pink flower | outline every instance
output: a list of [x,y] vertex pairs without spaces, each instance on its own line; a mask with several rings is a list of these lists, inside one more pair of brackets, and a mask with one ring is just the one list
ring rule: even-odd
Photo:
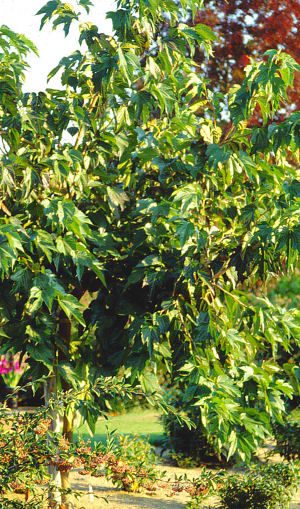
[[1,355],[0,360],[0,374],[6,374],[12,371],[13,370],[13,366],[11,364],[5,356],[6,355]]
[[26,354],[22,359],[22,362],[20,366],[20,353],[13,355],[9,354],[0,356],[0,376],[1,374],[6,385],[14,387],[18,384],[21,377],[25,370],[29,367],[25,360],[27,356]]

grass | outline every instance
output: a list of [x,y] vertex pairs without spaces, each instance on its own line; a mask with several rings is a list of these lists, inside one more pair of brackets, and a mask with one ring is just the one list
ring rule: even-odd
[[298,407],[297,407],[290,413],[289,418],[293,423],[299,423],[300,419],[300,408]]
[[99,442],[106,443],[106,426],[111,433],[115,429],[117,433],[127,435],[138,435],[148,440],[153,445],[160,443],[163,438],[163,426],[159,419],[159,414],[152,410],[143,410],[137,409],[121,415],[109,417],[108,420],[101,417],[96,424],[96,430],[94,436],[91,438],[86,424],[79,428],[75,434],[75,441],[80,437],[86,440],[90,437],[92,442]]

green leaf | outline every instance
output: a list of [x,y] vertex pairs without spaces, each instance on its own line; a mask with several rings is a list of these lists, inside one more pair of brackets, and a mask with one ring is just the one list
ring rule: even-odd
[[147,394],[152,394],[160,390],[159,384],[157,378],[153,373],[149,372],[145,372],[144,374],[140,375],[139,380],[141,384],[142,390]]
[[176,235],[178,235],[180,239],[180,243],[182,249],[183,248],[190,237],[193,237],[195,232],[195,227],[193,223],[186,221],[181,221],[179,225],[176,228]]
[[197,183],[189,184],[180,187],[173,193],[173,197],[174,203],[181,203],[181,212],[184,213],[194,209],[199,209],[201,205],[203,197],[202,187]]
[[263,152],[267,149],[269,145],[268,132],[266,128],[255,128],[254,127],[253,132],[251,139],[252,147],[251,151],[251,155],[256,153],[259,152]]
[[93,2],[90,0],[79,0],[79,2],[78,2],[80,6],[84,7],[87,13],[91,12],[90,11],[90,6],[91,8],[93,6]]
[[129,199],[126,193],[121,189],[116,187],[112,188],[108,186],[107,191],[108,201],[112,210],[114,210],[119,207],[121,207],[120,208],[122,212],[125,208],[125,204],[128,199]]
[[85,326],[85,322],[82,315],[82,306],[75,297],[69,294],[68,295],[64,295],[58,296],[58,301],[59,305],[65,313],[69,319],[74,318],[79,323],[84,326]]
[[47,21],[50,20],[53,15],[57,9],[61,4],[60,0],[49,0],[36,14],[36,15],[40,15],[44,14],[44,15],[41,20],[40,29],[41,30]]
[[53,261],[52,260],[52,252],[56,250],[54,242],[52,236],[47,232],[43,230],[37,230],[36,235],[36,237],[35,241],[37,245],[46,255],[49,262]]
[[213,41],[217,40],[217,36],[209,26],[199,23],[194,27],[198,35],[204,40],[208,40]]
[[221,146],[214,144],[210,144],[207,148],[206,152],[208,157],[209,164],[215,169],[213,170],[217,170],[218,166],[219,163],[223,164],[228,161],[229,157],[230,157],[231,153],[226,147],[219,147]]
[[49,370],[52,370],[54,362],[52,346],[51,344],[47,344],[43,341],[42,341],[37,344],[28,343],[27,347],[27,351],[29,356],[36,361],[41,363],[46,366]]
[[155,60],[153,57],[149,56],[147,60],[146,69],[154,78],[159,79],[159,76],[160,78],[162,72],[160,68],[155,61]]

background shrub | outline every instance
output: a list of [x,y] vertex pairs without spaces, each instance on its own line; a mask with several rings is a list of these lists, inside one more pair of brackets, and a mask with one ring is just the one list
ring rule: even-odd
[[273,452],[278,454],[283,457],[288,461],[298,459],[300,458],[300,428],[299,424],[288,421],[285,421],[284,424],[277,423],[273,425],[273,431],[275,439],[276,444]]
[[206,431],[201,421],[201,415],[199,407],[194,407],[185,403],[184,394],[178,390],[169,396],[169,401],[174,407],[185,411],[187,416],[197,427],[189,429],[188,424],[180,424],[174,414],[164,414],[162,417],[165,435],[164,448],[169,449],[171,458],[175,461],[178,466],[187,468],[197,466],[205,462],[219,462],[222,458],[217,453],[213,445],[208,439]]

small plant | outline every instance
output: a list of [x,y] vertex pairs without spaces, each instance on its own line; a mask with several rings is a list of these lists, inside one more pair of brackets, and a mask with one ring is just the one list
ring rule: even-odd
[[[31,503],[37,508],[42,507],[43,498],[48,495],[43,488],[49,480],[46,467],[51,461],[51,457],[53,453],[53,449],[47,438],[48,431],[51,420],[43,417],[42,413],[38,413],[34,416],[26,414],[9,414],[6,409],[0,407],[0,445],[1,449],[0,462],[0,508],[19,508],[23,507],[23,502],[8,499],[7,495],[17,490],[24,492],[26,503],[24,507],[29,508]],[[39,495],[36,491],[37,486],[39,487]]]
[[95,477],[105,476],[109,480],[118,487],[128,492],[155,491],[158,483],[163,479],[164,474],[155,469],[155,455],[153,450],[149,443],[139,437],[128,437],[118,436],[113,433],[108,435],[107,448],[100,443],[92,449],[89,443],[81,442],[77,444],[77,448],[74,455],[81,466],[80,474],[83,475],[89,474]]
[[113,433],[108,435],[108,444],[106,448],[101,444],[97,444],[93,451],[90,445],[83,442],[78,444],[76,454],[80,459],[82,467],[79,473],[83,475],[89,474],[96,477],[105,476],[117,486],[127,492],[139,492],[143,491],[154,492],[159,487],[165,491],[170,497],[178,493],[184,492],[190,495],[191,499],[188,507],[193,509],[205,498],[220,488],[224,478],[224,471],[213,472],[203,468],[198,477],[190,480],[186,475],[175,478],[175,480],[167,479],[164,472],[160,472],[154,467],[156,458],[151,445],[139,437],[118,436]]
[[119,435],[111,437],[108,442],[108,451],[110,457],[105,470],[106,477],[118,486],[126,491],[139,492],[145,489],[148,491],[155,491],[155,484],[163,478],[164,474],[155,469],[156,457],[153,449],[149,443],[143,439],[137,436],[132,437]]
[[157,459],[154,449],[148,441],[138,436],[118,435],[115,442],[113,447],[117,455],[130,462],[134,462],[138,463],[142,462],[146,465],[151,465],[155,464]]
[[213,494],[216,495],[223,486],[225,471],[221,470],[218,472],[214,472],[203,468],[200,473],[198,478],[186,482],[190,484],[186,486],[185,491],[191,496],[191,500],[188,503],[186,507],[189,509],[199,509],[204,499]]
[[249,472],[245,475],[239,474],[229,476],[220,492],[220,496],[224,509],[275,509],[286,508],[287,503],[291,497],[291,491],[286,488],[283,483],[279,482],[278,478],[279,471],[275,471],[272,476],[272,469],[266,469],[266,471]]
[[186,454],[178,452],[178,453],[171,451],[169,454],[170,459],[179,467],[182,468],[187,468],[187,469],[191,468],[195,468],[199,466],[199,460],[197,460],[197,458],[191,456],[187,456]]

